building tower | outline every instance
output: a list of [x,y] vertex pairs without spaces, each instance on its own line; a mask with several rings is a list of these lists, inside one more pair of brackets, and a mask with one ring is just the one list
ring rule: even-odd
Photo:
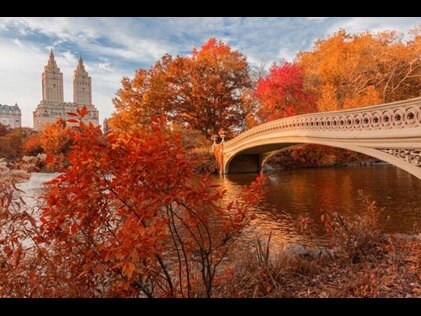
[[63,75],[58,67],[56,63],[52,49],[51,49],[49,57],[48,64],[44,67],[44,71],[42,74],[42,100],[48,102],[56,103],[60,103],[64,101],[63,84]]
[[57,65],[52,50],[51,50],[48,63],[44,68],[42,75],[42,99],[33,113],[34,129],[40,132],[46,124],[53,124],[60,118],[66,121],[67,125],[71,127],[77,125],[77,123],[67,121],[69,119],[75,118],[67,113],[76,113],[78,109],[86,106],[89,114],[84,119],[85,123],[92,123],[97,126],[99,123],[99,114],[97,108],[92,103],[92,88],[91,79],[85,69],[82,58],[80,58],[73,77],[73,102],[64,102],[63,93],[63,75]]
[[91,78],[85,69],[82,58],[80,56],[76,70],[74,71],[73,82],[73,102],[78,105],[92,105],[92,91]]

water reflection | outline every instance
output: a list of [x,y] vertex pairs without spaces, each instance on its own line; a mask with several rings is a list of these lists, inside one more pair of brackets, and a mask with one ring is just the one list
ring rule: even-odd
[[[381,165],[372,167],[335,169],[307,169],[271,172],[267,174],[267,181],[265,185],[266,195],[256,212],[257,217],[246,231],[241,243],[249,243],[259,236],[265,238],[273,230],[272,243],[279,246],[290,243],[296,243],[310,245],[323,244],[325,240],[323,236],[310,239],[298,229],[297,218],[301,215],[308,215],[318,222],[322,213],[326,211],[335,211],[347,216],[351,214],[364,211],[364,205],[358,194],[359,189],[382,209],[382,219],[385,231],[390,232],[412,233],[414,225],[421,226],[421,181],[405,172],[389,165]],[[248,184],[256,178],[256,174],[235,174],[214,180],[227,190],[227,199],[235,198],[243,186]],[[391,218],[386,221],[387,216]]]

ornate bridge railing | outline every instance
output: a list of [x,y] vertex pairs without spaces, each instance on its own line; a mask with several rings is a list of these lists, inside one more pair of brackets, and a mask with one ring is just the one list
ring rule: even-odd
[[272,121],[265,123],[246,131],[224,144],[224,150],[228,150],[232,146],[246,138],[270,131],[279,130],[290,130],[297,129],[306,130],[335,131],[339,132],[348,131],[381,130],[388,129],[398,129],[416,127],[421,126],[421,97],[413,99],[385,104],[360,108],[338,111],[314,113],[296,116]]

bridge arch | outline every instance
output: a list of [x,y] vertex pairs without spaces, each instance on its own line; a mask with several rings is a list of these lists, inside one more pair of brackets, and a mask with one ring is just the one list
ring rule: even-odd
[[[391,164],[399,168],[404,170],[420,179],[421,179],[421,168],[409,163],[404,159],[395,156],[383,151],[371,148],[348,145],[337,144],[335,145],[329,142],[315,141],[310,140],[306,141],[300,142],[295,141],[290,143],[278,143],[284,147],[273,151],[258,153],[247,154],[245,155],[255,156],[256,165],[255,168],[256,171],[260,171],[263,167],[267,159],[271,157],[274,153],[274,151],[277,153],[281,151],[296,145],[303,144],[315,144],[329,146],[348,150],[364,154],[380,160]],[[239,156],[244,155],[244,152],[240,152],[228,158],[228,161],[225,162],[225,173],[230,173],[230,164],[234,158]],[[421,159],[421,149],[414,156],[418,155],[418,159]]]
[[298,144],[317,144],[345,149],[361,153],[389,163],[408,172],[421,180],[421,97],[409,100],[349,110],[302,115],[273,121],[260,125],[245,132],[223,144],[223,156],[221,169],[223,173],[232,173],[246,171],[255,163],[256,172],[261,166],[268,153]]

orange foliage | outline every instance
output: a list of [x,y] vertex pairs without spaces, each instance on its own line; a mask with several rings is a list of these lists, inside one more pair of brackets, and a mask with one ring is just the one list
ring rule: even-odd
[[6,133],[2,136],[0,136],[0,157],[5,158],[9,161],[16,160],[22,156],[22,145],[24,137],[25,137],[22,132],[22,129],[18,128],[8,129]]
[[216,132],[222,127],[232,132],[243,128],[246,112],[244,108],[245,100],[242,96],[251,85],[246,58],[239,51],[234,51],[227,45],[212,38],[200,48],[200,50],[193,49],[192,56],[185,57],[165,55],[149,70],[139,69],[132,80],[124,78],[122,82],[123,86],[118,92],[118,96],[114,101],[116,108],[116,112],[110,120],[110,125],[116,133],[127,132],[132,132],[142,128],[146,130],[150,128],[150,116],[165,114],[168,120],[187,124],[189,126],[200,131],[207,137]]
[[40,142],[40,138],[38,133],[33,133],[35,134],[30,135],[23,144],[23,151],[24,155],[29,156],[35,156],[39,154],[44,152],[44,151]]
[[54,124],[49,124],[45,125],[43,129],[39,135],[39,141],[45,153],[51,153],[56,155],[67,152],[69,148],[70,144],[70,139],[68,133],[68,129],[66,125],[66,122],[59,118]]
[[[59,119],[53,124],[49,124],[45,125],[41,132],[37,135],[38,139],[32,140],[31,141],[33,145],[37,146],[37,141],[41,147],[43,152],[47,154],[47,168],[52,171],[56,171],[67,165],[67,162],[65,158],[65,154],[69,151],[72,142],[69,133],[69,129],[67,126],[65,120]],[[30,142],[27,146],[31,145]]]
[[[381,32],[376,34],[367,32],[352,35],[340,30],[328,38],[316,41],[315,46],[312,50],[299,53],[296,63],[302,70],[302,75],[304,79],[304,91],[312,93],[317,96],[316,102],[318,111],[330,111],[346,109],[407,99],[420,96],[421,86],[421,28],[419,27],[409,32],[408,41],[403,41],[402,35],[392,31]],[[298,166],[319,166],[339,164],[362,159],[363,156],[341,150],[331,149],[324,147],[306,145],[282,154],[282,163],[278,159],[277,163]],[[267,81],[261,81],[256,92],[261,102],[260,114],[269,118],[287,116],[291,114],[299,114],[299,112],[293,112],[282,99],[283,93],[282,88],[294,85],[294,77],[284,75],[282,83],[276,87],[269,90]]]
[[0,158],[4,158],[9,162],[18,160],[23,157],[24,151],[23,146],[26,140],[31,134],[32,130],[28,128],[11,128],[4,126],[0,124]]
[[315,48],[308,52],[301,52],[298,56],[298,63],[303,69],[307,87],[320,96],[317,104],[320,111],[337,110],[406,99],[418,96],[421,89],[421,62],[419,58],[421,51],[421,38],[416,28],[410,34],[411,38],[408,42],[404,42],[401,35],[393,31],[387,31],[374,34],[369,32],[351,35],[341,30],[324,40],[316,41]]

